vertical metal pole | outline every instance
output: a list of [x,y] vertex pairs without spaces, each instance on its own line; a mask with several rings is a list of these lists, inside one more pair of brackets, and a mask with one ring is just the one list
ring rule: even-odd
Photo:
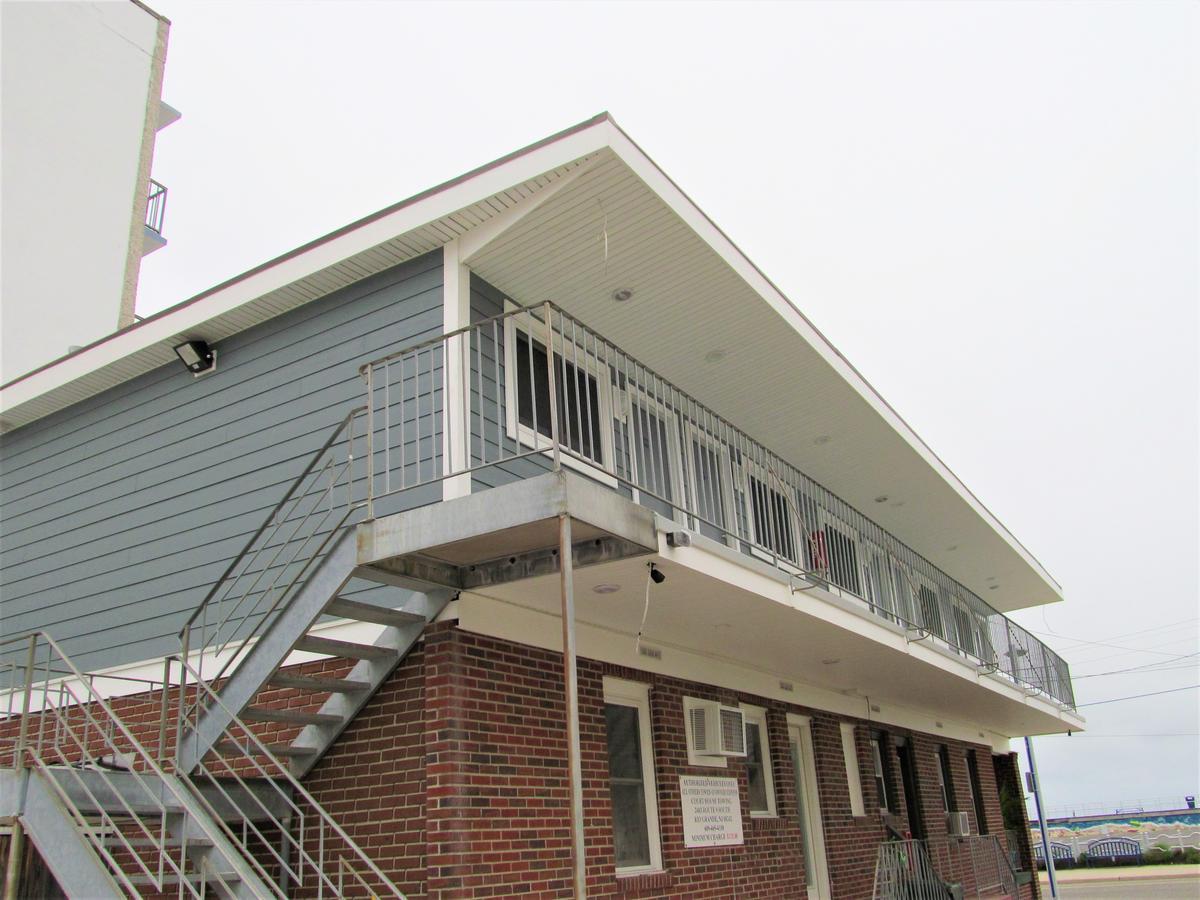
[[565,513],[559,516],[559,538],[560,576],[564,679],[566,702],[569,785],[571,804],[571,830],[574,896],[579,900],[586,897],[586,865],[584,839],[584,824],[577,679],[573,582],[573,558],[570,517]]
[[1033,791],[1037,813],[1042,846],[1048,876],[1051,898],[1058,898],[1058,894],[1054,864],[1043,808],[1041,795],[1040,780],[1038,776],[1031,737],[1025,736],[1025,743],[1033,784]]
[[[548,375],[548,388],[551,422],[551,433],[553,464],[553,468],[556,472],[561,470],[557,392],[554,368],[553,330],[553,324],[551,320],[552,306],[547,302],[543,306],[546,328],[546,344]],[[530,360],[532,368],[533,354],[533,345],[531,336],[530,343]],[[534,407],[536,408],[536,394],[531,392]],[[536,428],[533,441],[537,442]]]
[[4,900],[16,900],[20,897],[19,888],[20,875],[24,853],[24,834],[23,825],[19,817],[14,817],[11,828],[11,832],[5,876],[3,896]]
[[[30,635],[25,670],[25,683],[22,701],[22,712],[14,761],[14,765],[18,768],[25,766],[24,753],[27,742],[33,677],[36,660],[37,633]],[[46,708],[45,697],[46,687],[43,687],[43,714]]]
[[158,741],[158,750],[155,759],[161,764],[165,764],[167,760],[166,747],[166,741],[170,680],[170,657],[165,657],[164,662]]
[[[365,373],[367,400],[366,453],[366,470],[367,490],[366,505],[367,511],[366,516],[367,520],[374,520],[373,504],[374,496],[374,455],[373,451],[374,425],[373,365],[367,364]],[[403,421],[400,426],[403,432]],[[401,440],[405,439],[402,432]]]

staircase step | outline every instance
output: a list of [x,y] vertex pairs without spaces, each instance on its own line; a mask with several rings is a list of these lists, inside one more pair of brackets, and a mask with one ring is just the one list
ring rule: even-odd
[[254,707],[250,707],[243,711],[241,717],[246,720],[266,722],[276,722],[297,725],[338,725],[343,721],[341,716],[307,712]]
[[[103,841],[106,846],[119,848],[128,847],[132,849],[151,849],[160,845],[158,841],[143,837],[138,838],[127,837],[122,841],[114,832],[109,831],[104,833],[90,832],[89,836],[97,840]],[[189,837],[187,841],[187,847],[212,847],[212,841],[203,837]],[[181,848],[182,842],[179,837],[167,837],[161,844],[167,848],[176,849]]]
[[[221,880],[228,884],[240,882],[240,877],[235,873],[208,874],[207,878],[198,873],[185,875],[183,879],[173,873],[162,875],[161,885],[165,886],[177,886],[184,880],[194,885],[198,885],[205,881],[209,884],[217,884]],[[159,883],[156,879],[144,874],[127,876],[131,884],[137,887],[154,887]]]
[[400,655],[394,650],[386,648],[305,634],[295,645],[293,649],[336,657],[383,660]]
[[364,681],[355,681],[344,679],[325,678],[291,674],[278,671],[269,678],[267,683],[272,686],[316,692],[335,693],[353,693],[371,690],[371,683]]
[[[262,756],[256,745],[245,746],[232,741],[220,741],[214,745],[214,750],[218,753],[225,756]],[[266,749],[276,757],[305,757],[311,755],[314,751],[310,749],[294,747],[288,744],[265,744]]]
[[414,613],[392,609],[348,599],[343,597],[335,597],[324,611],[329,615],[388,626],[401,627],[417,623],[424,623],[424,616]]

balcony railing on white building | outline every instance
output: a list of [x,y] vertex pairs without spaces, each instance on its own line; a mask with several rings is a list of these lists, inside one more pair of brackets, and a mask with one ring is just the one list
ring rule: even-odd
[[551,303],[501,314],[375,360],[360,369],[366,383],[368,516],[376,505],[403,492],[452,477],[472,478],[475,490],[533,476],[564,464],[580,470],[681,525],[770,563],[790,575],[859,602],[872,613],[905,629],[915,639],[935,641],[1022,686],[1074,707],[1068,666],[1056,653],[891,534],[726,420]]
[[157,234],[162,235],[167,197],[167,188],[159,182],[151,179],[148,186],[145,225]]

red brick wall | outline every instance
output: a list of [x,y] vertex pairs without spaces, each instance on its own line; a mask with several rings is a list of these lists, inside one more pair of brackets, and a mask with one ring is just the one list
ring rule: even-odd
[[[786,719],[789,710],[811,716],[828,863],[835,899],[854,900],[871,894],[877,843],[885,836],[870,774],[869,723],[856,721],[856,747],[868,816],[852,817],[839,726],[843,718],[750,695],[580,659],[580,715],[589,891],[593,896],[660,897],[771,897],[804,895],[804,864]],[[570,845],[561,661],[558,654],[460,631],[442,624],[427,635],[425,687],[428,897],[570,896]],[[664,875],[618,880],[611,836],[603,710],[603,678],[605,674],[651,684],[650,705]],[[725,772],[688,765],[682,706],[684,695],[735,703],[744,701],[767,708],[778,817],[772,820],[752,819],[748,807],[745,764],[733,759]],[[678,778],[682,773],[738,777],[743,800],[744,846],[685,850]],[[937,781],[935,747],[942,742],[950,749],[958,807],[972,813],[963,743],[915,735],[918,778],[931,836],[946,835],[946,825]],[[985,792],[991,751],[977,745]],[[890,773],[902,798],[898,761],[893,758]],[[988,799],[998,821],[998,799]],[[901,803],[898,826],[906,827]]]
[[[793,711],[810,716],[829,872],[835,900],[859,900],[871,894],[878,843],[884,838],[869,746],[871,723],[710,686],[580,659],[580,714],[589,894],[599,897],[804,897],[804,863],[786,715]],[[571,881],[565,729],[561,661],[557,653],[463,632],[450,622],[431,626],[422,641],[308,777],[304,784],[410,897],[570,897]],[[664,874],[619,880],[614,874],[603,701],[604,675],[650,684],[650,711]],[[753,819],[749,813],[745,763],[734,758],[726,770],[688,766],[683,714],[684,695],[766,707],[777,812],[775,819]],[[958,807],[974,817],[964,753],[975,747],[989,831],[1004,838],[995,778],[1016,766],[1002,756],[993,767],[989,748],[918,734],[905,734],[913,741],[922,810],[930,838],[946,835],[937,774],[936,747],[943,743],[949,752]],[[737,847],[685,849],[678,777],[685,774],[737,777],[741,790],[745,844]],[[866,816],[852,817],[840,731],[842,721],[853,722]],[[158,701],[142,696],[117,701],[148,745],[156,742]],[[892,823],[901,831],[908,827],[894,738],[904,731],[887,727],[888,772],[898,799]],[[304,701],[293,692],[273,691],[258,698],[262,705],[291,706]],[[337,675],[342,662],[308,664],[302,670]]]

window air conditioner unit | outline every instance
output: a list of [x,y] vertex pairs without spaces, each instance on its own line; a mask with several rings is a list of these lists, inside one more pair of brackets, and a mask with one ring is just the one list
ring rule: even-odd
[[947,825],[949,834],[956,837],[967,836],[970,834],[970,824],[967,812],[949,812],[947,815]]
[[723,706],[714,700],[692,705],[688,711],[689,720],[688,725],[691,732],[694,754],[702,756],[744,757],[746,753],[745,724],[743,711],[736,707]]

